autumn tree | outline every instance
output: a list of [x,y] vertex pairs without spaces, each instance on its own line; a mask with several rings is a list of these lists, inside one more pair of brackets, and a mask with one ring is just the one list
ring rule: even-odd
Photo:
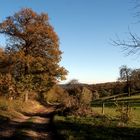
[[130,96],[130,92],[131,82],[131,78],[132,70],[126,66],[124,65],[120,67],[120,76],[119,80],[123,81],[127,83],[127,88],[128,96]]
[[68,84],[69,85],[80,84],[78,80],[77,79],[73,79],[69,81]]
[[12,76],[10,72],[11,64],[10,57],[5,53],[4,49],[0,48],[0,93],[5,96],[8,97],[12,96],[15,97],[16,95],[15,90],[16,92],[14,81]]
[[59,48],[59,41],[58,37],[53,28],[50,24],[49,22],[48,15],[45,13],[38,14],[31,9],[25,8],[16,13],[12,16],[7,17],[1,24],[0,22],[0,33],[6,35],[8,41],[6,45],[5,52],[6,55],[11,59],[6,62],[11,62],[7,65],[10,67],[10,73],[14,79],[19,90],[25,93],[26,100],[28,99],[28,95],[32,89],[33,90],[36,91],[40,93],[44,92],[48,90],[60,80],[64,80],[67,73],[67,72],[64,68],[59,65],[59,63],[61,59],[61,55],[62,53]]
[[140,90],[140,69],[134,69],[132,72],[131,76],[132,86],[133,90],[135,91],[136,89],[136,91],[139,90]]

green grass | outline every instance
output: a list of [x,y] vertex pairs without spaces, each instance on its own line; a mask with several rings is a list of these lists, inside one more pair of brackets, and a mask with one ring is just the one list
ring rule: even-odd
[[[131,113],[132,119],[130,123],[129,122],[129,127],[138,127],[136,126],[140,127],[140,106],[133,106],[131,109]],[[115,107],[105,107],[104,110],[104,115],[108,116],[109,117],[115,119],[113,118],[118,118],[116,117],[120,115],[120,114],[117,110],[116,112],[117,108]],[[100,107],[93,107],[93,111],[97,113],[97,114],[101,114],[102,112],[102,108]]]
[[62,135],[63,136],[65,140],[94,140],[98,139],[109,140],[122,140],[139,139],[140,135],[140,127],[130,127],[127,125],[121,125],[117,120],[108,118],[109,117],[104,116],[86,117],[78,117],[70,116],[66,117],[60,116],[56,116],[54,120],[56,129],[58,130],[58,134]]
[[[105,107],[104,110],[104,115],[107,115],[108,117],[112,117],[112,118],[117,116],[118,115],[120,114],[117,112],[116,113],[116,108],[115,107],[111,108],[113,107]],[[98,114],[102,114],[102,108],[100,107],[93,107],[93,111],[97,113]]]
[[93,107],[93,111],[95,112],[95,116],[91,117],[82,117],[66,116],[68,117],[60,116],[56,116],[54,120],[56,129],[58,130],[58,134],[62,135],[63,136],[65,140],[94,140],[98,139],[113,140],[122,140],[139,139],[140,137],[140,106],[136,106],[131,109],[131,116],[132,116],[131,120],[127,123],[122,122],[119,118],[120,114],[121,113],[115,110],[118,108],[114,107],[105,107],[104,111],[105,113],[106,114],[102,115],[102,108],[100,107]]
[[[92,106],[94,113],[95,111],[95,116],[91,117],[81,117],[67,116],[69,117],[57,116],[55,118],[55,125],[57,129],[59,134],[60,134],[67,140],[94,140],[98,139],[115,140],[130,140],[139,139],[140,137],[140,101],[139,103],[140,96],[139,94],[128,97],[127,96],[123,97],[122,98],[122,94],[118,95],[117,96],[105,97],[92,102]],[[120,107],[120,105],[124,104],[126,108],[127,101],[128,103],[130,108],[131,106],[130,118],[129,116],[129,121],[124,121],[127,120],[127,115],[126,118],[121,118],[124,114],[123,115],[124,112],[117,111]],[[107,100],[105,99],[109,100],[105,102],[104,112],[104,116],[102,113],[102,101]],[[115,98],[113,97],[117,97],[117,99],[121,101],[121,102],[113,100]],[[115,106],[119,104],[119,107]]]

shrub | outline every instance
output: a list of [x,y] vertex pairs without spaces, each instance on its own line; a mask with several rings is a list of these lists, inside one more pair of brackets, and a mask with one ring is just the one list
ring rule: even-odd
[[90,102],[92,101],[92,93],[89,89],[85,87],[81,87],[74,85],[73,87],[72,85],[70,89],[67,89],[68,93],[62,102],[61,110],[60,111],[62,115],[69,115],[82,116],[91,115],[93,114],[92,110],[90,106]]
[[11,97],[15,97],[17,94],[15,90],[15,87],[14,82],[10,74],[0,74],[0,93],[3,97],[4,96],[8,98]]
[[8,104],[6,103],[4,103],[0,105],[0,110],[7,111],[8,109]]
[[0,110],[4,111],[8,111],[11,107],[12,109],[12,106],[10,102],[10,101],[5,98],[0,98]]
[[117,105],[117,110],[115,110],[119,112],[119,114],[118,118],[119,118],[121,122],[126,123],[130,121],[132,119],[131,108],[128,103],[124,105],[125,104],[122,104],[118,105],[120,104]]
[[95,90],[92,94],[92,100],[99,99],[99,95],[100,96],[97,90]]
[[80,101],[82,104],[86,104],[89,105],[91,103],[92,99],[92,93],[88,88],[84,87],[83,87],[80,97]]
[[54,103],[58,102],[56,103],[62,103],[64,99],[64,97],[65,99],[67,95],[67,91],[66,93],[65,90],[60,87],[61,86],[56,85],[54,87],[53,85],[53,89],[52,87],[48,92],[44,94],[44,97],[47,102],[53,103],[56,102]]

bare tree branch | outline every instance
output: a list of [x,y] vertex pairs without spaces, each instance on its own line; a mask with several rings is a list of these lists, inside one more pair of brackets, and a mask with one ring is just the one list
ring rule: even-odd
[[126,54],[127,56],[130,55],[138,54],[140,51],[140,38],[137,34],[133,34],[130,30],[129,33],[129,37],[128,41],[124,40],[121,40],[117,35],[117,39],[116,40],[112,40],[112,44],[115,46],[119,46],[123,48],[122,49]]

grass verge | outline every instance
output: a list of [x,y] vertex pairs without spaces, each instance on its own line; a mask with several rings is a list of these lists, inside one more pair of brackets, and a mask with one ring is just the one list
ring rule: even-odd
[[118,125],[119,122],[117,120],[113,120],[109,118],[104,116],[86,117],[78,117],[70,116],[66,117],[60,116],[56,116],[54,120],[56,129],[58,130],[58,134],[62,135],[63,136],[65,140],[94,140],[98,139],[113,140],[124,140],[129,139],[127,140],[134,139],[139,139],[140,135],[140,128],[136,127],[130,127],[126,125]]

